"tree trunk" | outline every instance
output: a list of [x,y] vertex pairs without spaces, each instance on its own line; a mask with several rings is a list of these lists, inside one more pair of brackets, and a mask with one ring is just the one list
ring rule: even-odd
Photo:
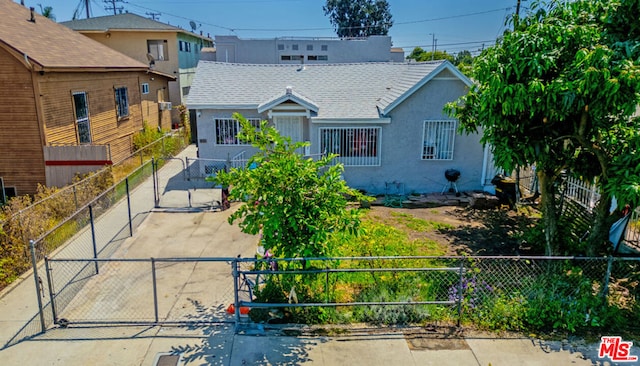
[[550,256],[559,254],[558,238],[558,224],[559,212],[557,212],[556,197],[556,190],[554,184],[555,180],[543,170],[541,168],[537,173],[539,181],[539,185],[541,196],[541,208],[544,227],[545,241],[545,255]]
[[587,239],[586,255],[591,257],[599,254],[599,252],[603,251],[608,240],[609,231],[612,223],[611,220],[610,209],[612,200],[610,196],[603,192],[599,201],[594,209],[593,225]]

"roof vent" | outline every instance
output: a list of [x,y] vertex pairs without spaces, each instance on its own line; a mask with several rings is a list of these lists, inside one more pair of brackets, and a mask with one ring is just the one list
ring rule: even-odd
[[292,93],[292,88],[291,86],[287,86],[286,89],[286,93],[287,95],[291,95]]
[[36,21],[34,13],[35,11],[34,7],[30,7],[30,17],[29,21],[35,23]]

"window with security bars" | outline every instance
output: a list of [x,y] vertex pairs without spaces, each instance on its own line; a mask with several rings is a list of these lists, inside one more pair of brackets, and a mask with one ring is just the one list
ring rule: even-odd
[[[240,141],[237,136],[241,129],[238,121],[234,119],[215,119],[216,139],[216,144],[221,145],[246,145]],[[259,130],[260,127],[260,119],[248,119],[252,126]]]
[[337,160],[346,166],[375,166],[380,165],[380,145],[381,127],[361,127],[357,128],[337,127],[335,128],[320,128],[320,147],[321,151],[329,153],[338,154]]
[[123,118],[129,116],[128,92],[126,87],[115,88],[115,96],[117,111],[118,118]]
[[73,101],[76,120],[76,124],[78,137],[78,143],[82,144],[85,143],[91,143],[91,133],[89,117],[89,112],[87,96],[86,92],[74,92],[73,95]]
[[423,136],[422,159],[425,160],[452,160],[453,158],[456,121],[454,120],[432,120],[424,122]]

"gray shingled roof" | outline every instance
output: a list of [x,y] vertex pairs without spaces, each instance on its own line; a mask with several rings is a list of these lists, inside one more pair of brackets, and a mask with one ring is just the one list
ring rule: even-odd
[[171,31],[188,34],[197,37],[205,39],[210,39],[179,27],[171,25],[130,13],[106,16],[62,22],[60,24],[79,32],[88,31],[115,31],[119,30],[126,31]]
[[445,61],[439,61],[420,63],[370,63],[305,65],[303,70],[300,65],[276,65],[238,64],[200,61],[187,100],[188,108],[199,109],[255,109],[260,105],[273,99],[274,95],[285,94],[287,86],[291,86],[293,91],[305,96],[309,101],[318,106],[317,118],[341,119],[360,118],[380,118],[380,113],[412,93],[425,82],[445,68],[457,71],[451,64]]
[[88,31],[92,30],[97,31],[103,31],[111,29],[144,30],[164,30],[183,31],[182,29],[171,25],[160,22],[134,14],[128,13],[97,17],[85,19],[79,19],[59,23],[77,31]]

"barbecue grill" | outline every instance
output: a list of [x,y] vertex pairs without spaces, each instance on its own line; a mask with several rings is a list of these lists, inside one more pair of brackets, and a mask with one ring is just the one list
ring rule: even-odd
[[457,185],[456,183],[459,178],[461,174],[459,170],[453,169],[447,169],[444,174],[445,177],[448,182],[449,183],[445,184],[441,193],[444,194],[444,193],[448,188],[448,192],[453,193],[455,192],[458,197],[460,194],[458,190]]

